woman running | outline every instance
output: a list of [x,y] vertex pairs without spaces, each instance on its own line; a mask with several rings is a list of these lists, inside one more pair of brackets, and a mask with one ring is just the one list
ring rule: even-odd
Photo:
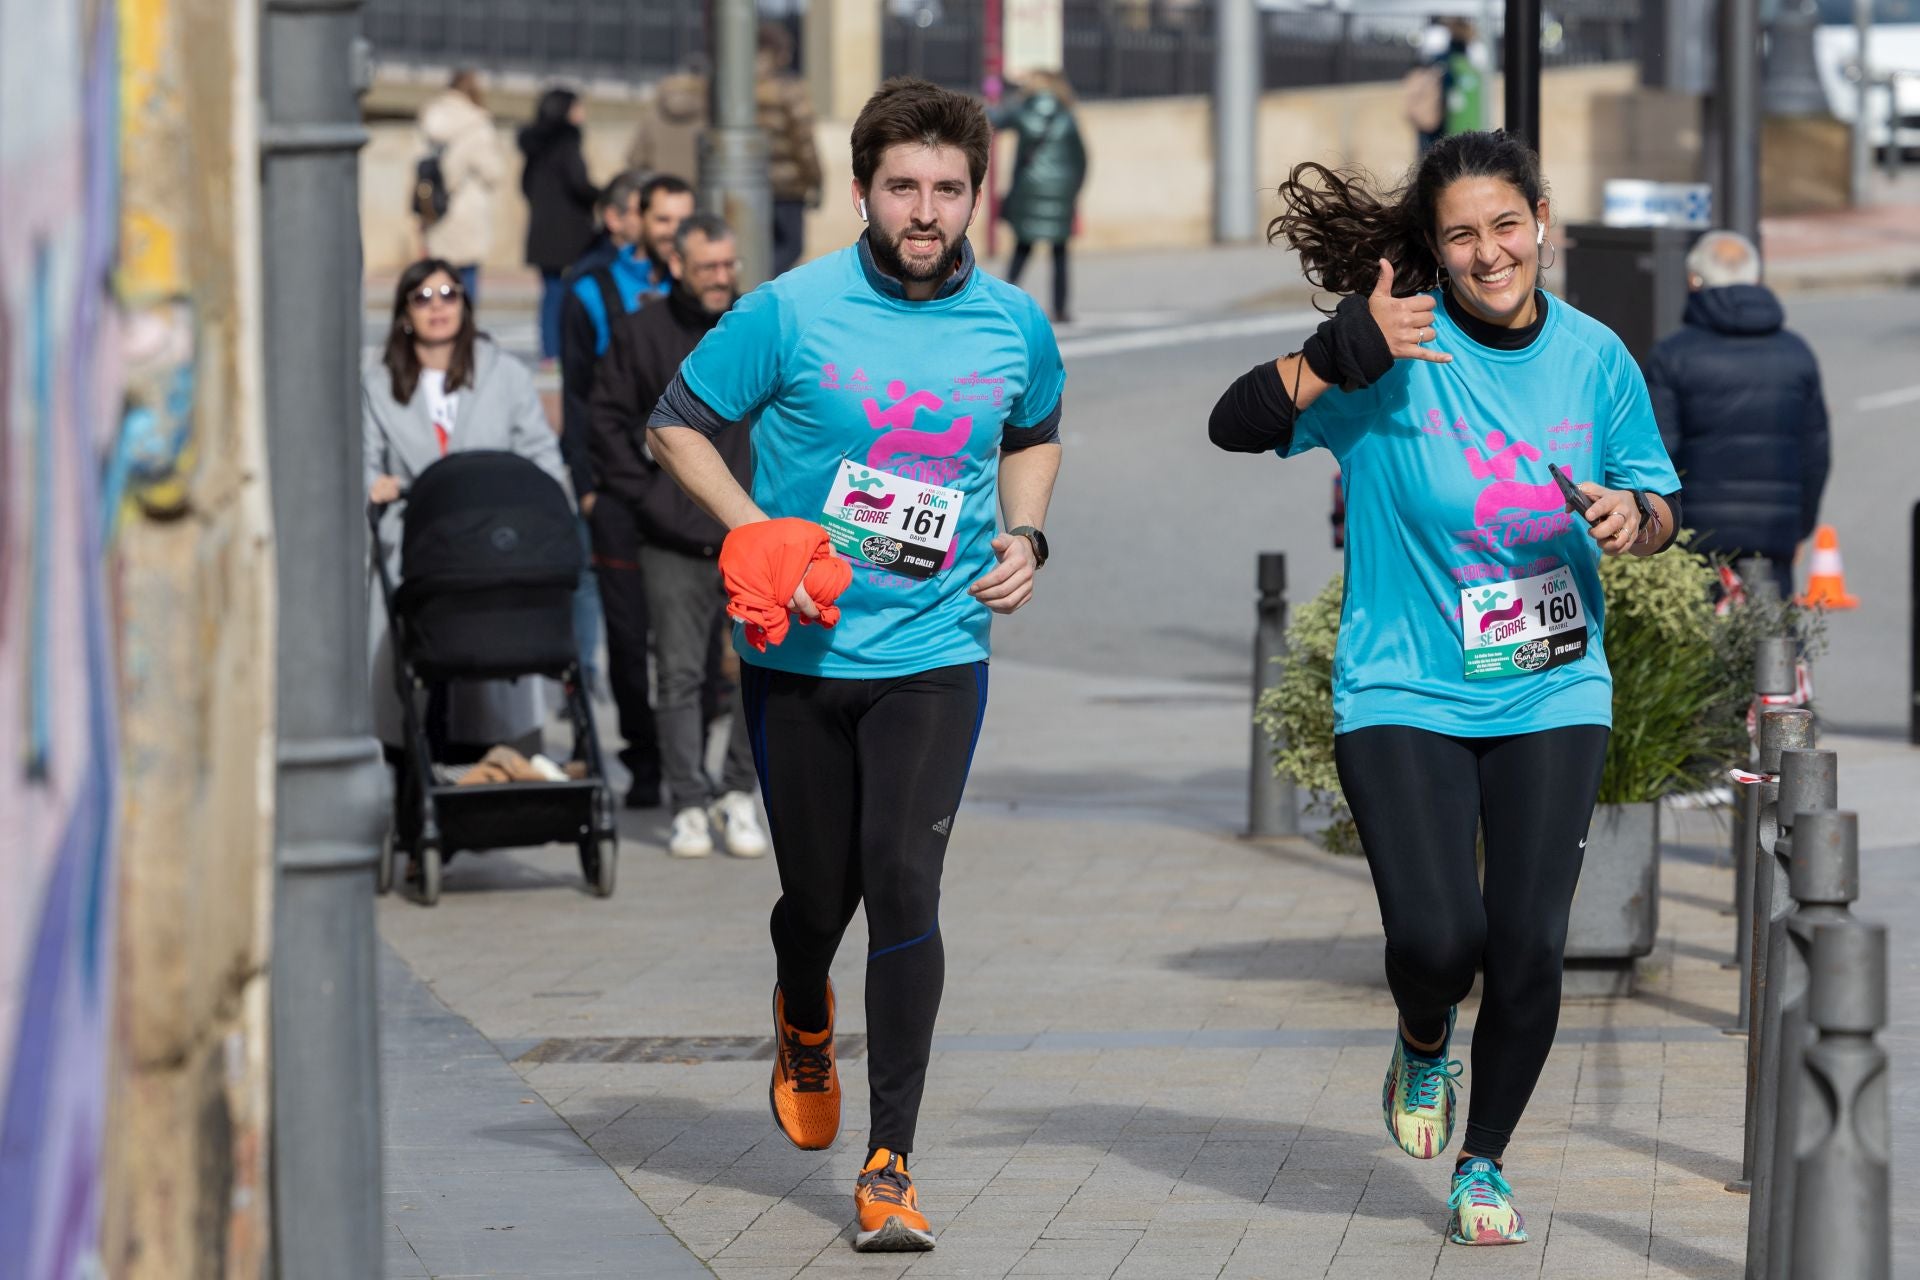
[[[1432,1160],[1451,1140],[1460,1063],[1448,1056],[1457,1009],[1481,968],[1486,976],[1472,1044],[1472,1102],[1452,1185],[1449,1239],[1462,1244],[1516,1244],[1527,1235],[1501,1160],[1551,1048],[1558,1020],[1565,932],[1612,721],[1598,557],[1662,551],[1679,525],[1679,489],[1635,361],[1611,331],[1536,287],[1551,259],[1548,201],[1535,154],[1504,133],[1472,132],[1440,140],[1396,192],[1377,194],[1362,176],[1309,163],[1293,169],[1268,238],[1289,242],[1313,285],[1345,297],[1300,352],[1258,365],[1228,388],[1211,414],[1210,437],[1223,450],[1289,455],[1324,446],[1339,460],[1348,502],[1345,592],[1333,687],[1337,770],[1375,882],[1386,935],[1386,972],[1400,1020],[1381,1099],[1387,1128],[1408,1155]],[[1588,505],[1578,520],[1549,464],[1558,464]],[[1484,885],[1476,868],[1476,831],[1484,834]]]

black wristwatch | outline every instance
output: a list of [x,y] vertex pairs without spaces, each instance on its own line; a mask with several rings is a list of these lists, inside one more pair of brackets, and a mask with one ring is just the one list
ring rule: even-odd
[[1036,568],[1044,567],[1049,557],[1049,548],[1045,534],[1038,528],[1028,525],[1009,528],[1006,533],[1027,538],[1036,557]]
[[1632,491],[1641,522],[1635,541],[1657,527],[1657,519],[1648,499],[1648,491],[1643,489],[1634,489]]

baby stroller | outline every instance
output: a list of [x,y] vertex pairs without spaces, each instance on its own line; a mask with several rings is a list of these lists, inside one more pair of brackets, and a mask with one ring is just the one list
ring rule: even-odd
[[[400,853],[412,855],[421,902],[432,906],[439,897],[443,860],[457,852],[575,841],[584,878],[599,897],[614,891],[618,839],[589,699],[584,691],[572,620],[572,599],[585,563],[573,511],[561,487],[531,461],[508,452],[475,450],[450,454],[422,471],[407,493],[401,544],[401,582],[394,585],[380,534],[380,508],[369,506],[372,546],[387,616],[405,738],[396,787],[394,818],[379,861],[378,890],[389,890]],[[584,778],[457,785],[437,771],[420,701],[437,681],[548,677],[561,681]]]

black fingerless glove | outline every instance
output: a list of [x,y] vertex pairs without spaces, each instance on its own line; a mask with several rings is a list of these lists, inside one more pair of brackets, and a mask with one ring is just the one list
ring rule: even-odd
[[1370,312],[1366,295],[1353,295],[1343,299],[1329,318],[1303,343],[1302,354],[1308,366],[1321,381],[1350,392],[1369,386],[1389,371],[1395,363],[1387,342]]

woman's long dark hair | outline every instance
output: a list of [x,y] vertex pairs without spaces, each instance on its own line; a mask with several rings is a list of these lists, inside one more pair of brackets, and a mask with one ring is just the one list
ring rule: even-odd
[[1521,193],[1531,211],[1546,192],[1537,155],[1522,141],[1501,131],[1459,133],[1442,138],[1413,168],[1399,188],[1383,195],[1372,190],[1369,176],[1354,169],[1337,170],[1316,162],[1299,163],[1277,190],[1285,210],[1268,225],[1268,241],[1285,240],[1299,255],[1306,278],[1318,288],[1341,296],[1370,293],[1378,279],[1380,258],[1393,264],[1395,295],[1404,296],[1433,288],[1439,281],[1440,264],[1435,256],[1437,205],[1441,193],[1462,178],[1487,177],[1504,180]]
[[553,86],[544,92],[538,102],[533,120],[518,133],[518,143],[523,153],[531,157],[540,153],[558,139],[569,134],[578,137],[579,129],[569,118],[578,97],[572,90]]
[[[408,326],[408,297],[435,273],[443,273],[458,286],[462,283],[459,271],[448,262],[435,258],[427,258],[414,263],[402,273],[396,286],[393,314],[382,360],[390,375],[392,393],[396,402],[403,405],[410,403],[417,388],[422,366],[415,349],[415,336]],[[446,374],[446,389],[450,392],[473,383],[475,341],[478,333],[471,298],[461,293],[461,325],[453,340],[452,356]]]

